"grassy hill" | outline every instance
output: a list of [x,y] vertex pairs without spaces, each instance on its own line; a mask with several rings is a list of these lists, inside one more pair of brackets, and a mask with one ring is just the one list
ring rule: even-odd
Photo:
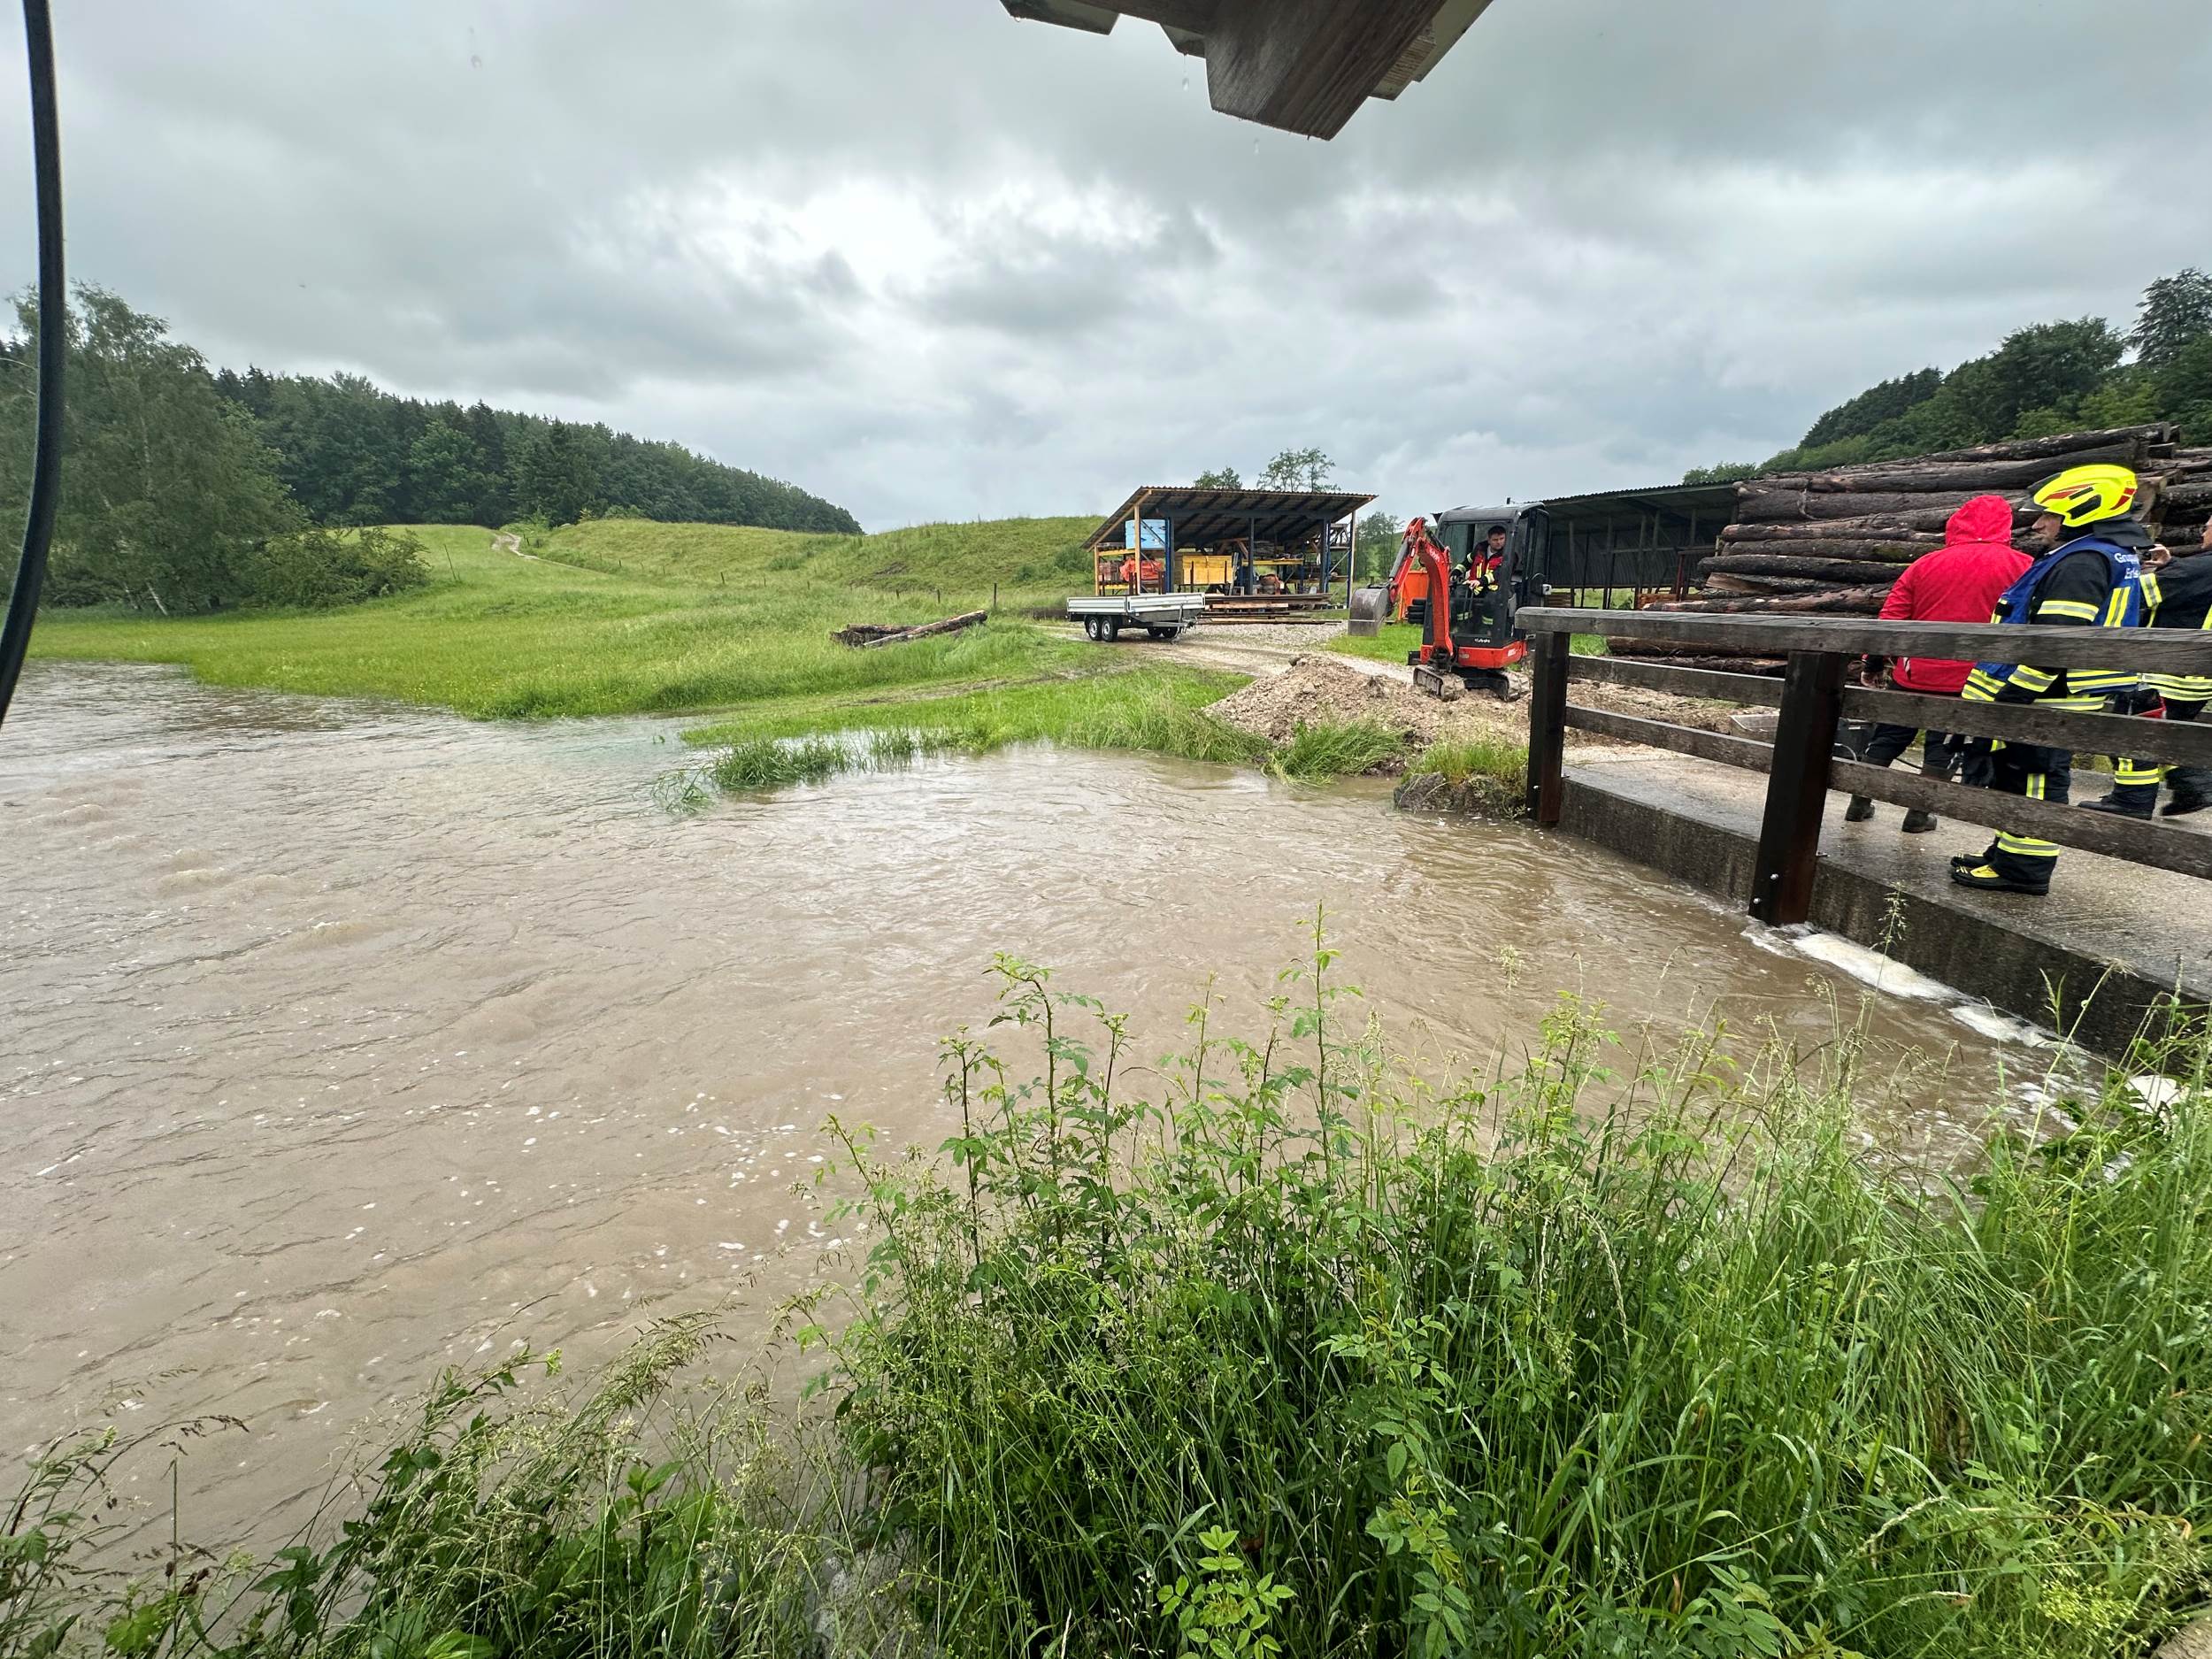
[[667,525],[628,519],[595,520],[528,537],[528,551],[579,566],[660,581],[710,588],[769,580],[910,595],[928,595],[933,603],[987,600],[996,584],[1002,605],[1054,602],[1089,580],[1090,565],[1082,544],[1099,519],[1089,516],[920,525],[871,535],[846,536],[705,525]]
[[[1082,586],[1082,540],[1095,520],[1068,518],[918,526],[867,538],[612,519],[526,535],[521,557],[480,527],[416,526],[434,575],[431,586],[399,597],[335,611],[165,618],[149,611],[50,612],[42,615],[32,649],[39,657],[179,663],[208,682],[312,694],[387,695],[491,718],[711,710],[727,714],[723,726],[785,733],[900,722],[902,703],[933,698],[947,718],[951,698],[1041,687],[1130,668],[1135,658],[1100,652],[1020,614]],[[832,641],[831,631],[853,621],[919,621],[987,603],[995,582],[1002,611],[987,626],[885,650],[855,651]],[[1158,694],[1179,710],[1241,681],[1148,665],[1115,678],[1129,696]],[[1000,729],[1027,730],[1008,712]]]

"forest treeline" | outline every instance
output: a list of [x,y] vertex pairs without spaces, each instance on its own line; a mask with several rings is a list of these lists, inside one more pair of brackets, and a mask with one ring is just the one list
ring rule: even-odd
[[644,440],[597,425],[573,423],[489,407],[403,398],[357,375],[273,376],[251,367],[242,374],[224,368],[212,376],[216,392],[250,415],[257,435],[276,455],[279,477],[313,519],[319,524],[467,523],[494,526],[523,518],[559,525],[610,516],[856,534],[861,526],[849,511],[793,485],[709,459],[672,442]]
[[1685,482],[1716,482],[1760,472],[1809,470],[1899,458],[1994,442],[2172,420],[2194,442],[2212,442],[2212,275],[2193,268],[2151,282],[2142,296],[2134,324],[2123,332],[2106,319],[2092,317],[2028,326],[2008,334],[1995,350],[1944,372],[1930,367],[1880,382],[1821,414],[1798,443],[1762,462],[1692,469]]
[[[309,377],[211,370],[201,354],[112,293],[81,285],[70,311],[62,502],[45,600],[64,605],[119,602],[184,611],[254,603],[328,604],[370,597],[427,580],[407,540],[371,527],[398,523],[570,523],[587,517],[624,517],[858,534],[851,514],[794,486],[695,455],[680,445],[504,410],[398,397],[357,376]],[[35,305],[20,299],[14,334],[0,342],[0,518],[19,518],[27,495],[35,414]]]

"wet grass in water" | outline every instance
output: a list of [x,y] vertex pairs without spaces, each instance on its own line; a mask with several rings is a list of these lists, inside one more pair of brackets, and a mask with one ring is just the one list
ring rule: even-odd
[[1269,758],[1269,768],[1281,777],[1303,781],[1320,781],[1366,773],[1388,766],[1404,754],[1407,746],[1404,735],[1369,719],[1301,724],[1291,739]]
[[709,772],[718,786],[729,792],[823,781],[864,760],[833,740],[821,739],[787,741],[757,739],[735,745],[715,761]]
[[[1406,750],[1403,736],[1371,721],[1323,723],[1303,727],[1279,749],[1211,717],[1205,707],[1243,682],[1239,677],[1156,666],[1076,680],[1055,680],[952,696],[787,710],[687,733],[687,741],[700,744],[733,740],[733,747],[714,766],[715,776],[729,788],[807,780],[862,766],[902,764],[924,754],[984,754],[1014,743],[1047,740],[1085,749],[1138,750],[1202,762],[1264,765],[1280,778],[1318,782],[1374,771],[1396,760]],[[814,760],[782,761],[772,752],[786,724],[805,730],[869,730],[867,747],[845,749],[839,763]]]
[[1998,1124],[1956,1178],[1886,1168],[1863,1152],[1853,1102],[1881,1092],[1847,1030],[1813,1064],[1698,1035],[1664,1053],[1619,1045],[1591,1008],[1564,1001],[1525,1050],[1458,1083],[1404,1079],[1317,953],[1282,980],[1265,1028],[1238,1041],[1200,1008],[1179,1059],[1141,1067],[1127,1023],[1018,960],[1000,960],[1001,1020],[1033,1064],[962,1032],[944,1044],[945,1159],[883,1156],[833,1120],[868,1263],[844,1310],[826,1292],[793,1310],[802,1342],[825,1357],[812,1429],[769,1431],[744,1398],[682,1387],[706,1329],[672,1325],[580,1401],[534,1395],[518,1367],[442,1383],[352,1524],[251,1571],[188,1553],[128,1594],[86,1569],[85,1526],[98,1523],[96,1463],[52,1459],[9,1520],[0,1556],[0,1651],[371,1655],[817,1654],[823,1620],[866,1619],[841,1651],[981,1655],[1727,1655],[2099,1659],[2142,1651],[2206,1598],[2212,1501],[2212,1111],[2201,1029],[2154,1056],[2181,1087],[2149,1113],[2118,1076],[2068,1089],[2032,1124]]
[[[1177,668],[1146,667],[1078,679],[1057,678],[949,695],[787,704],[685,733],[687,741],[703,746],[726,742],[733,746],[714,770],[726,787],[796,780],[749,775],[757,764],[764,775],[774,763],[753,760],[782,740],[820,742],[839,749],[842,761],[829,771],[908,763],[925,755],[982,755],[1015,743],[1048,740],[1086,749],[1141,750],[1203,762],[1252,764],[1266,757],[1268,745],[1210,717],[1203,708],[1245,682],[1241,677]],[[841,749],[833,738],[807,739],[817,733],[867,733],[866,744]],[[721,774],[729,756],[749,757],[726,778]]]

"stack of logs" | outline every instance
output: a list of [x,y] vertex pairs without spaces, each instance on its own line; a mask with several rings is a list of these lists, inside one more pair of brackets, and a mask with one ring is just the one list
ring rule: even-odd
[[[2027,498],[2033,486],[2062,468],[2102,461],[2128,465],[2144,480],[2138,509],[2170,546],[2195,546],[2212,511],[2212,448],[2184,449],[2175,426],[2162,424],[1995,443],[1906,460],[1867,464],[1818,472],[1763,475],[1739,484],[1735,521],[1721,532],[1716,552],[1697,566],[1702,587],[1695,598],[1656,603],[1651,609],[1714,613],[1876,615],[1903,566],[1943,542],[1944,522],[1970,497],[1988,493],[2004,495],[2015,505],[2015,543],[2031,551],[2025,534],[2036,514]],[[1617,654],[1686,659],[1737,672],[1779,672],[1779,660],[1745,654],[1721,660],[1711,647],[1683,648],[1623,640],[1612,647]]]

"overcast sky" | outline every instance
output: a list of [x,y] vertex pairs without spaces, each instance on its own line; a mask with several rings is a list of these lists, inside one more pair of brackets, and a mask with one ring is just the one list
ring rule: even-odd
[[[985,0],[56,0],[73,273],[160,314],[218,365],[368,374],[388,388],[603,420],[791,480],[852,509],[871,529],[927,518],[1107,510],[1130,489],[1316,442],[1396,511],[1671,480],[1688,465],[1771,453],[1826,406],[1878,378],[1981,352],[2011,326],[2094,311],[2124,321],[2146,280],[2212,257],[2212,18],[2200,0],[1499,0],[1429,80],[1323,145],[1213,115],[1199,65],[1134,21],[1106,40],[1011,19]],[[31,273],[19,40],[5,65],[8,135],[0,168],[12,284]]]

